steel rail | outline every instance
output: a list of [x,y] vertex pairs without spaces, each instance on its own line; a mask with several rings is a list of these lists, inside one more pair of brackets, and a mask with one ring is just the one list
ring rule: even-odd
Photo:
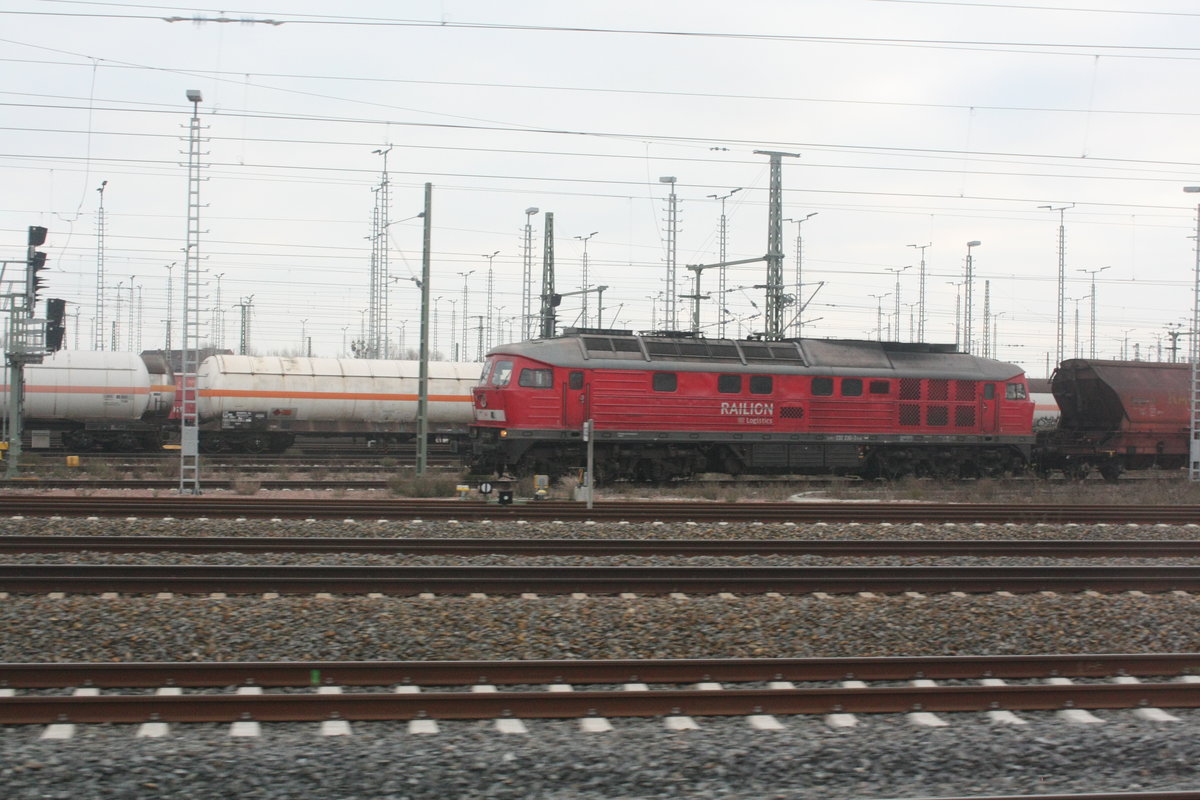
[[108,536],[0,535],[0,552],[106,552],[117,553],[152,552],[204,553],[220,552],[355,553],[467,555],[628,555],[727,556],[764,554],[838,556],[971,556],[1085,558],[1112,557],[1200,557],[1200,540],[861,540],[637,539],[435,538],[265,537],[219,536]]
[[177,517],[218,517],[233,516],[293,518],[478,519],[531,519],[665,521],[750,521],[799,522],[822,521],[898,522],[1149,523],[1200,523],[1200,506],[1100,506],[1020,504],[820,503],[717,503],[681,501],[633,502],[600,501],[590,510],[582,503],[550,501],[503,506],[494,503],[454,500],[342,499],[312,500],[236,497],[73,497],[15,494],[0,496],[0,514],[14,515],[105,516],[166,515]]
[[1162,654],[1063,654],[980,656],[678,659],[401,661],[191,662],[0,663],[0,686],[12,688],[60,688],[88,686],[106,688],[174,686],[185,687],[217,687],[241,685],[268,687],[412,685],[416,686],[505,685],[556,683],[576,684],[730,682],[946,679],[1101,678],[1115,676],[1171,676],[1200,674],[1200,653],[1166,653]]
[[25,724],[69,721],[86,723],[185,722],[231,722],[244,719],[263,721],[369,720],[529,718],[638,717],[669,715],[714,716],[742,716],[756,714],[895,713],[1008,710],[1121,709],[1145,707],[1200,708],[1200,685],[1174,682],[1170,683],[977,686],[768,689],[608,691],[549,692],[545,691],[389,693],[218,695],[178,695],[20,696],[0,699],[0,724]]
[[1078,592],[1088,590],[1107,592],[1140,591],[1149,592],[1200,591],[1200,566],[950,567],[612,567],[442,566],[199,566],[0,564],[0,591],[20,593],[71,592],[283,593],[303,594],[320,592],[354,594],[377,592],[397,595],[482,593],[504,595],[531,593],[560,594],[579,593],[704,594],[731,592],[747,594],[784,593],[931,592]]
[[1200,791],[1164,791],[1132,792],[1128,791],[1116,792],[1061,794],[997,795],[944,796],[924,798],[911,798],[907,800],[1200,800]]

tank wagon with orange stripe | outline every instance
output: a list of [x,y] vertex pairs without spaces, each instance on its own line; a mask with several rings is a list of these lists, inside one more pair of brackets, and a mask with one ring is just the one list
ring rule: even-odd
[[[151,450],[161,447],[171,427],[168,418],[173,407],[175,387],[169,368],[162,357],[148,359],[131,352],[101,351],[60,351],[47,356],[41,364],[28,365],[25,369],[25,426],[28,431],[41,430],[58,433],[65,447],[72,450],[107,449],[125,451]],[[0,410],[7,417],[8,385],[0,385]]]
[[[360,437],[382,445],[411,440],[416,435],[420,361],[268,357],[233,355],[213,355],[201,362],[197,376],[201,448],[209,452],[233,451],[254,452],[283,451],[302,435]],[[472,419],[471,391],[478,379],[479,363],[429,362],[428,432],[433,437],[464,438]]]
[[708,472],[739,474],[788,473],[842,473],[884,477],[997,475],[1025,470],[1031,454],[1033,409],[1024,372],[1018,365],[956,352],[952,345],[807,339],[768,342],[704,338],[677,334],[635,335],[630,331],[570,330],[563,336],[500,346],[489,352],[474,398],[473,452],[476,471],[561,474],[585,464],[584,423],[592,420],[597,478],[657,481]]
[[[263,357],[216,355],[202,361],[197,376],[201,448],[207,452],[281,452],[303,436],[343,437],[381,447],[411,439],[416,435],[419,369],[418,361]],[[57,434],[66,450],[133,452],[155,450],[179,437],[178,382],[163,354],[154,352],[60,351],[26,368],[25,428],[31,437],[40,430]],[[431,438],[465,439],[472,419],[471,390],[478,378],[478,363],[430,362],[428,428]],[[0,413],[7,415],[7,386],[0,383]]]

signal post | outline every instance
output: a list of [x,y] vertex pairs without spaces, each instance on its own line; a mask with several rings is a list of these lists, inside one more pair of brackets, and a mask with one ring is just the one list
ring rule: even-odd
[[46,254],[36,249],[46,241],[47,228],[31,225],[28,229],[28,242],[24,281],[13,280],[8,282],[9,290],[3,296],[9,311],[8,342],[6,356],[9,373],[9,409],[6,478],[14,478],[19,475],[23,428],[24,398],[24,365],[32,363],[41,363],[46,353],[46,320],[33,318],[34,311],[42,279],[39,273],[45,269]]

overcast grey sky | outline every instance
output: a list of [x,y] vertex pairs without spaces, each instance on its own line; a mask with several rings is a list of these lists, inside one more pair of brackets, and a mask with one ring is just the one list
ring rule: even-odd
[[[1181,189],[1199,182],[1200,9],[1183,0],[992,3],[909,0],[750,0],[746,2],[432,2],[256,3],[235,7],[12,0],[0,12],[0,173],[0,221],[4,258],[21,258],[28,224],[49,227],[50,293],[78,303],[81,348],[91,347],[95,299],[97,188],[106,180],[108,317],[115,315],[118,282],[143,287],[142,348],[162,346],[168,264],[181,261],[186,231],[186,89],[201,89],[208,180],[202,186],[203,267],[220,280],[224,308],[253,294],[255,351],[300,350],[302,328],[317,355],[336,356],[359,332],[368,293],[370,219],[383,160],[371,151],[390,145],[391,229],[392,335],[416,346],[421,238],[423,183],[433,183],[433,294],[438,302],[438,348],[449,353],[451,312],[461,326],[464,272],[470,271],[468,358],[476,357],[478,315],[487,315],[486,255],[496,251],[493,311],[501,321],[519,314],[525,208],[555,212],[558,291],[579,289],[583,236],[590,234],[591,284],[605,284],[605,323],[646,330],[665,276],[667,175],[677,177],[679,288],[691,291],[686,265],[717,260],[719,196],[740,188],[727,202],[729,259],[753,258],[766,252],[768,169],[757,148],[799,153],[784,163],[784,215],[802,223],[807,336],[876,338],[882,308],[885,336],[897,337],[894,270],[903,267],[898,338],[911,339],[920,252],[910,244],[927,244],[927,340],[954,342],[956,294],[969,241],[975,240],[974,340],[980,349],[986,280],[998,335],[997,355],[1042,376],[1055,347],[1058,213],[1038,206],[1072,206],[1066,213],[1066,352],[1074,354],[1076,304],[1083,355],[1090,350],[1088,270],[1110,267],[1097,276],[1097,354],[1154,357],[1169,324],[1191,322],[1196,198]],[[731,333],[761,330],[762,290],[728,291]],[[764,264],[730,269],[729,288],[764,283]],[[794,279],[797,224],[786,223],[784,276]],[[716,336],[716,297],[702,305],[705,330]],[[559,321],[572,325],[579,313],[579,297],[565,299]],[[236,347],[238,314],[226,312],[225,343]],[[541,277],[541,213],[535,220],[535,272]],[[502,321],[496,339],[504,339],[521,324]],[[716,289],[716,271],[704,272],[704,292]],[[686,326],[691,307],[681,299],[678,319]],[[122,347],[131,342],[123,306]]]

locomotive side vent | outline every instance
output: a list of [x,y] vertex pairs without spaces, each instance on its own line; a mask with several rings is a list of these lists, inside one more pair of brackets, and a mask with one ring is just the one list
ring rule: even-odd
[[942,379],[932,379],[928,381],[927,396],[929,400],[936,401],[945,401],[949,399],[949,381]]
[[955,408],[955,427],[973,428],[976,423],[975,406],[959,406]]
[[801,407],[789,407],[785,406],[780,408],[779,415],[781,419],[802,419],[804,415],[804,409]]
[[899,424],[903,426],[920,426],[920,406],[916,404],[901,404],[899,407]]
[[926,410],[926,424],[929,426],[944,426],[948,425],[949,419],[948,406],[929,406]]
[[[903,378],[900,380],[899,395],[899,399],[904,400],[920,400],[920,386],[921,382],[919,378]],[[907,423],[900,424],[918,424],[917,422]]]
[[958,380],[954,382],[956,386],[955,395],[955,400],[962,402],[974,402],[976,398],[976,382],[968,380]]

